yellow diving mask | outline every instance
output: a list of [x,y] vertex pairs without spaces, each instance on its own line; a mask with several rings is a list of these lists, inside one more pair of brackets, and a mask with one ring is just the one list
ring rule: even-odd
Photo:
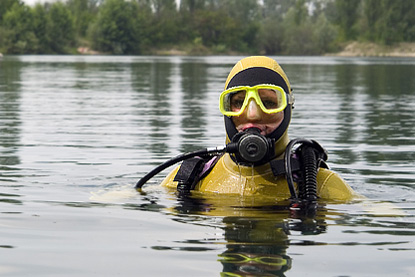
[[253,98],[264,113],[271,114],[283,111],[287,106],[287,104],[294,104],[294,96],[286,92],[279,86],[262,84],[251,87],[249,86],[240,86],[231,88],[226,90],[221,93],[219,106],[221,113],[227,116],[238,116],[242,114],[247,106],[251,98]]

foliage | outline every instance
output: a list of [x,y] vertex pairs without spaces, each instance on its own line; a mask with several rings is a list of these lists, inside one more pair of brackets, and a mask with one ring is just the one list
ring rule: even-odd
[[399,0],[182,0],[178,2],[174,0],[70,0],[32,6],[27,6],[20,0],[3,0],[0,9],[0,51],[9,54],[23,54],[72,53],[75,47],[86,46],[103,53],[114,54],[153,54],[162,49],[178,48],[194,54],[215,53],[252,53],[300,55],[316,55],[335,51],[340,43],[355,40],[365,41],[388,45],[400,42],[415,42],[415,1]]
[[356,25],[357,20],[359,15],[358,12],[360,10],[359,5],[362,0],[347,0],[349,1],[341,0],[336,0],[335,2],[337,14],[336,12],[336,21],[340,29],[340,38],[346,40],[351,40],[356,39],[357,34]]
[[398,42],[407,41],[415,41],[415,1],[397,0],[367,0],[363,2],[363,10],[364,14],[362,22],[362,28],[364,31],[366,39],[388,45]]
[[11,9],[11,8],[14,4],[18,4],[22,5],[21,1],[19,0],[2,0],[0,7],[0,23],[1,23],[6,12]]
[[37,50],[34,54],[45,54],[53,52],[50,44],[51,38],[48,32],[48,26],[50,26],[49,19],[47,12],[39,3],[32,9],[33,19],[33,24],[32,22],[33,31],[37,38],[38,42]]
[[80,39],[86,36],[89,25],[91,24],[98,11],[97,1],[85,0],[68,0],[67,3],[69,9],[73,17],[74,30],[76,34]]
[[90,34],[92,41],[92,46],[99,51],[116,54],[139,54],[140,52],[138,25],[135,15],[138,13],[138,5],[134,2],[126,2],[123,0],[107,0],[100,8],[96,20],[91,27]]
[[56,2],[51,6],[47,15],[46,28],[46,33],[49,37],[49,46],[52,53],[64,53],[70,51],[65,49],[74,45],[75,37],[74,29],[74,25],[72,15],[69,9],[60,2]]
[[37,46],[38,40],[35,35],[33,31],[33,27],[32,23],[33,19],[32,13],[30,8],[20,3],[14,3],[12,7],[4,14],[3,21],[3,26],[2,37],[3,44],[2,48],[6,53],[15,54],[25,54],[32,53],[37,51]]

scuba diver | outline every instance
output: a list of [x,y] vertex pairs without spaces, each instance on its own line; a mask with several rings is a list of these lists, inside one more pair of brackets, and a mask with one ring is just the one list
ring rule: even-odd
[[161,184],[166,187],[176,189],[180,192],[196,191],[206,193],[214,193],[269,197],[283,199],[314,201],[318,199],[349,201],[357,195],[352,189],[339,175],[328,169],[326,162],[327,153],[315,140],[301,139],[288,140],[288,132],[294,101],[294,97],[286,74],[277,62],[269,57],[259,56],[251,56],[238,61],[229,74],[225,84],[225,90],[220,94],[219,108],[224,117],[226,133],[226,146],[222,148],[208,149],[180,155],[151,172],[137,183],[136,188],[140,189],[147,180],[165,168],[179,161],[184,162],[171,172]]

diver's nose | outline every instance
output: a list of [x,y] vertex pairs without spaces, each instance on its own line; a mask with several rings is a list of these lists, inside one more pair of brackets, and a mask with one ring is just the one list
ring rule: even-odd
[[254,99],[250,99],[250,100],[246,109],[246,116],[248,120],[255,121],[260,120],[262,117],[262,111]]

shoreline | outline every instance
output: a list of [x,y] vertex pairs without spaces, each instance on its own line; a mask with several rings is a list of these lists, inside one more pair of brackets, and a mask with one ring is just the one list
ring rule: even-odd
[[[360,42],[355,41],[345,44],[342,51],[322,54],[314,56],[351,57],[400,57],[415,58],[415,43],[411,42],[404,42],[396,44],[390,46],[377,44],[369,42]],[[152,53],[146,53],[142,55],[159,56],[203,56],[218,55],[216,54],[205,49],[204,53],[192,53],[192,51],[188,51],[174,47],[170,49],[162,49],[156,50]],[[105,53],[101,53],[87,47],[81,46],[76,49],[76,54],[81,55],[106,55]],[[232,52],[228,53],[223,53],[219,55],[241,55],[239,56],[252,55],[245,53],[237,53]],[[0,59],[5,56],[1,53],[0,54]],[[269,56],[279,55],[277,54],[271,54]]]
[[389,46],[366,42],[355,42],[357,41],[349,43],[344,47],[342,51],[334,53],[328,53],[323,56],[327,56],[350,57],[415,57],[415,43],[411,43],[407,42],[400,43]]
[[[354,41],[347,43],[345,43],[343,49],[337,52],[320,54],[314,56],[322,56],[345,57],[406,57],[410,58],[415,57],[415,43],[405,42],[395,44],[390,46],[384,45],[368,42],[361,42]],[[153,55],[168,56],[192,56],[196,54],[183,50],[178,47],[176,48],[174,47],[170,49],[162,49],[154,51]],[[195,56],[201,56],[218,55],[214,53],[210,53],[206,48],[206,52],[197,54]],[[238,55],[242,56],[251,54],[239,53],[229,52],[231,53],[223,53],[219,55]],[[280,54],[270,54],[267,56],[275,56]]]
[[[404,42],[389,46],[368,42],[363,42],[351,41],[353,42],[346,43],[341,51],[337,52],[321,54],[315,56],[353,57],[415,57],[415,43]],[[218,55],[218,54],[211,52],[206,48],[200,53],[196,53],[182,49],[179,47],[173,47],[169,49],[160,49],[156,50],[152,53],[147,53],[143,55],[172,56],[203,56]],[[82,55],[98,55],[103,54],[86,47],[78,47],[77,52]],[[219,55],[251,55],[244,53],[237,53],[232,52],[228,53],[223,53]],[[273,54],[268,56],[273,56]]]

